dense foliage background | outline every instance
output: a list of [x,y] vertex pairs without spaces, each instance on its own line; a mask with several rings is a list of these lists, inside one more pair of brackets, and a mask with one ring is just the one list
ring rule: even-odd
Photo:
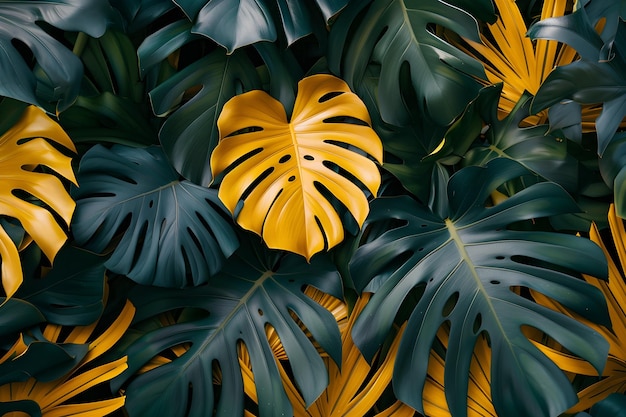
[[622,219],[626,214],[626,0],[304,0],[300,1],[246,0],[0,0],[0,296],[0,413],[4,415],[63,416],[336,416],[618,416],[626,402],[626,233]]

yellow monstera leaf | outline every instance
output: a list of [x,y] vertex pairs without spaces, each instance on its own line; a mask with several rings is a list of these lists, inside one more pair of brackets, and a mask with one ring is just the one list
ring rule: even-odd
[[[12,217],[19,221],[29,237],[33,239],[51,262],[67,238],[64,228],[60,226],[51,211],[56,213],[68,226],[74,210],[75,204],[58,177],[41,170],[43,165],[76,184],[71,164],[71,158],[65,155],[49,142],[57,143],[75,152],[74,145],[62,128],[41,110],[34,106],[28,106],[17,123],[0,137],[0,215]],[[2,283],[7,299],[13,295],[22,282],[22,270],[17,247],[5,230],[0,226],[0,249]],[[42,206],[31,200],[31,196],[44,203],[47,208]]]
[[318,74],[300,80],[292,117],[289,121],[282,104],[263,91],[254,90],[235,97],[225,104],[218,120],[220,140],[211,157],[212,177],[224,173],[218,195],[227,208],[234,214],[239,225],[262,236],[268,247],[291,251],[309,258],[316,253],[342,242],[344,235],[343,225],[332,196],[350,212],[360,227],[370,210],[364,188],[375,196],[380,183],[380,174],[375,161],[382,164],[382,143],[373,130],[367,108],[342,80],[330,75]]

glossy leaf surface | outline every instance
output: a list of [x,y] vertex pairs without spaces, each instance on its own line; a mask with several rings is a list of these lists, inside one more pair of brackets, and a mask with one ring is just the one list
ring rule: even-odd
[[[274,329],[284,348],[296,382],[308,405],[321,394],[328,382],[328,375],[320,354],[299,326],[299,321],[303,324],[316,342],[338,363],[341,357],[341,338],[335,319],[331,313],[303,293],[303,286],[310,285],[336,297],[341,297],[341,281],[336,269],[327,259],[321,258],[308,264],[294,254],[281,258],[278,253],[261,252],[243,245],[211,284],[187,290],[172,290],[139,288],[130,294],[131,299],[136,301],[140,320],[182,307],[190,307],[202,312],[194,319],[155,330],[141,337],[127,351],[129,358],[129,371],[115,384],[116,388],[153,358],[167,349],[185,344],[191,345],[184,354],[170,362],[133,379],[126,391],[129,398],[127,409],[131,416],[162,413],[171,417],[193,415],[228,417],[243,414],[243,398],[244,390],[238,355],[238,344],[243,343],[248,351],[255,382],[260,414],[269,416],[292,415],[292,408],[282,385],[272,349],[268,342],[266,332],[269,327]],[[215,366],[221,371],[220,401],[215,398],[212,374]]]
[[[168,79],[150,92],[150,96],[155,114],[164,116],[171,112],[165,121],[159,133],[159,138],[164,150],[175,169],[184,177],[197,184],[207,186],[212,180],[210,161],[211,155],[219,140],[217,121],[225,103],[237,94],[262,87],[254,66],[244,54],[236,52],[229,56],[219,49],[193,63]],[[187,90],[201,85],[200,91],[179,107],[179,99]],[[145,62],[150,58],[147,52],[139,58]]]
[[[26,1],[4,0],[0,2],[0,71],[3,81],[0,87],[0,95],[14,98],[32,104],[45,105],[46,101],[58,101],[57,109],[62,110],[68,107],[77,96],[83,71],[80,60],[60,42],[43,29],[41,23],[46,23],[65,31],[80,31],[95,37],[101,36],[105,31],[111,10],[107,2],[99,0],[56,0]],[[32,68],[32,62],[27,62],[13,42],[15,38],[31,51],[38,66],[45,75],[47,85],[54,90],[53,96],[41,98],[37,90],[41,87],[41,81]]]
[[595,122],[598,140],[598,154],[602,156],[626,115],[626,78],[622,69],[626,64],[626,23],[620,20],[616,29],[615,40],[612,46],[612,55],[610,60],[600,60],[604,43],[602,38],[595,30],[586,14],[585,8],[580,8],[575,14],[558,19],[550,19],[533,26],[529,31],[529,35],[535,38],[549,38],[569,43],[584,58],[565,66],[556,68],[546,79],[537,93],[532,106],[533,111],[539,111],[554,105],[564,100],[569,99],[581,104],[603,103],[602,110]]
[[102,313],[105,290],[105,275],[104,258],[70,246],[65,246],[58,254],[53,268],[42,277],[26,277],[24,283],[18,290],[15,297],[31,304],[41,312],[48,322],[67,326],[88,325],[96,321]]
[[[344,205],[360,226],[370,210],[364,188],[375,196],[380,182],[378,167],[372,159],[382,163],[382,143],[370,126],[370,120],[366,107],[341,79],[323,74],[308,77],[300,81],[293,113],[289,122],[281,104],[263,91],[254,91],[236,96],[225,105],[218,121],[221,141],[211,156],[211,166],[214,176],[226,171],[219,190],[219,197],[235,216],[239,225],[260,235],[270,248],[289,250],[309,258],[316,253],[333,247],[343,240],[344,234],[342,219],[328,197],[329,193]],[[239,210],[238,206],[243,199],[243,207]]]
[[[54,212],[61,220],[68,226],[76,205],[59,178],[53,174],[42,171],[41,167],[47,167],[70,181],[76,182],[71,164],[71,158],[56,148],[53,144],[75,151],[74,145],[63,129],[41,110],[33,106],[28,106],[23,112],[20,118],[10,129],[0,136],[0,214],[17,219],[28,234],[42,250],[48,259],[52,261],[67,238],[65,228],[55,219]],[[22,270],[17,247],[5,230],[0,228],[0,256],[2,260],[2,284],[7,297],[11,297],[22,283]],[[42,201],[49,208],[41,207]]]
[[204,283],[219,270],[224,259],[232,254],[238,244],[232,226],[222,217],[223,211],[215,191],[179,179],[159,147],[139,149],[117,145],[109,149],[96,145],[82,158],[78,175],[81,186],[73,191],[78,206],[73,221],[73,230],[76,241],[85,248],[100,253],[107,252],[116,239],[120,239],[105,265],[109,270],[126,275],[138,283],[172,287],[180,287]]
[[466,416],[466,399],[472,353],[478,337],[483,333],[488,334],[492,349],[491,392],[497,414],[551,416],[564,411],[576,402],[576,396],[564,374],[522,332],[522,326],[534,327],[548,334],[572,352],[588,360],[600,372],[604,366],[608,344],[597,332],[564,315],[552,311],[518,295],[511,287],[527,287],[543,293],[593,321],[608,325],[607,307],[601,293],[588,284],[564,272],[561,268],[606,277],[606,262],[600,248],[587,240],[562,234],[507,229],[512,223],[576,210],[575,204],[563,189],[552,183],[535,184],[492,207],[487,207],[486,202],[492,192],[503,183],[528,173],[520,164],[504,159],[495,159],[483,167],[468,167],[453,176],[448,185],[449,213],[442,219],[406,197],[379,199],[373,202],[372,212],[364,228],[364,234],[392,220],[396,227],[368,237],[368,242],[357,251],[351,263],[351,273],[358,287],[375,293],[355,326],[353,337],[367,359],[371,358],[384,338],[402,302],[413,288],[420,287],[424,292],[412,313],[400,345],[394,373],[394,390],[399,399],[420,410],[429,352],[438,330],[445,321],[451,322],[450,341],[446,352],[445,379],[447,401],[452,415]]
[[[479,63],[442,39],[430,30],[430,25],[441,25],[465,37],[478,41],[478,27],[474,18],[469,14],[440,0],[375,0],[371,5],[358,25],[352,26],[352,21],[364,8],[367,2],[354,2],[341,13],[331,33],[329,62],[331,70],[345,79],[352,88],[357,90],[371,61],[381,65],[378,99],[383,120],[388,123],[401,126],[409,122],[409,112],[401,99],[407,93],[404,89],[410,89],[417,97],[416,104],[420,112],[441,125],[448,125],[461,113],[469,101],[475,97],[480,87],[473,77],[484,78],[484,71]],[[408,66],[410,83],[404,81],[404,66]]]
[[[256,0],[179,0],[175,2],[194,23],[193,31],[205,35],[226,48],[229,53],[240,47],[262,41],[276,41],[278,36],[283,30],[289,45],[300,38],[313,32],[313,25],[323,25],[343,7],[347,4],[347,0],[302,0],[298,1]],[[315,18],[320,12],[324,16],[318,22]]]
[[[538,302],[564,314],[569,315],[593,328],[605,337],[610,345],[607,363],[602,373],[602,378],[585,387],[578,392],[579,402],[568,412],[573,412],[585,410],[604,399],[611,394],[623,392],[626,386],[626,315],[623,310],[626,303],[626,276],[623,271],[626,264],[626,229],[622,220],[616,214],[616,208],[612,205],[608,214],[608,218],[613,242],[602,238],[599,230],[594,224],[589,231],[589,238],[601,247],[609,263],[609,281],[600,280],[592,276],[585,275],[584,279],[602,292],[607,301],[611,323],[610,328],[596,324],[571,312],[558,303],[540,294],[532,294]],[[567,353],[556,351],[549,352],[556,363],[569,372],[581,375],[596,376],[593,368],[586,362]]]
[[[498,101],[493,99],[482,109],[483,117],[489,128],[485,135],[487,140],[486,146],[476,146],[464,155],[463,162],[464,166],[477,165],[484,165],[490,160],[500,157],[508,158],[517,162],[547,179],[555,182],[569,190],[576,190],[578,183],[577,161],[567,154],[567,142],[561,137],[550,133],[548,125],[521,126],[524,119],[530,115],[529,110],[532,98],[529,93],[524,93],[508,115],[502,121],[498,117]],[[501,87],[491,87],[496,92],[501,91]]]
[[[126,303],[116,319],[103,330],[96,330],[97,322],[69,329],[49,324],[43,329],[42,340],[30,343],[15,360],[20,360],[22,356],[30,357],[33,364],[47,364],[50,368],[48,374],[40,375],[36,379],[27,374],[18,381],[0,385],[0,404],[12,404],[18,409],[24,406],[24,401],[31,400],[35,402],[43,415],[54,416],[105,416],[124,406],[125,396],[115,396],[103,400],[101,392],[97,400],[83,401],[80,396],[100,384],[107,382],[124,371],[127,367],[125,357],[109,362],[93,364],[118,341],[128,328],[136,311],[131,303]],[[71,367],[54,367],[54,352],[59,357],[60,350],[65,350]]]

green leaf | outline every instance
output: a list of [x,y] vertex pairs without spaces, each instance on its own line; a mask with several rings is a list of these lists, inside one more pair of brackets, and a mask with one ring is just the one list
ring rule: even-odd
[[536,112],[554,105],[565,99],[570,99],[581,104],[603,103],[603,108],[601,114],[596,120],[596,128],[598,139],[598,154],[602,157],[611,139],[626,115],[626,76],[623,70],[623,64],[616,59],[608,62],[599,62],[577,61],[573,63],[553,70],[542,85],[534,99],[531,111]]
[[40,417],[42,416],[40,408],[36,402],[31,400],[21,400],[17,401],[4,402],[0,403],[0,414],[5,415],[11,412],[22,412],[26,414],[31,417]]
[[[86,38],[82,47],[75,46],[84,63],[86,71],[80,96],[70,108],[59,115],[60,122],[75,143],[116,143],[131,146],[147,146],[158,143],[158,119],[153,115],[147,95],[145,80],[139,78],[137,53],[132,42],[125,34],[110,29],[100,39]],[[83,43],[79,35],[74,45]]]
[[[150,92],[154,113],[162,116],[170,113],[158,134],[164,150],[175,169],[184,177],[197,184],[208,186],[212,179],[210,164],[210,155],[220,139],[217,127],[217,120],[224,104],[235,95],[254,89],[259,89],[261,85],[255,68],[245,54],[237,52],[227,56],[222,50],[217,50],[198,60],[166,80]],[[188,101],[178,108],[180,99],[187,90],[200,85],[202,89]],[[146,61],[148,56],[141,55],[139,60]]]
[[441,25],[467,38],[480,42],[477,23],[471,15],[440,0],[375,0],[366,11],[362,19],[358,18],[366,2],[353,2],[339,16],[331,31],[329,43],[330,47],[329,62],[331,70],[346,80],[353,90],[359,90],[370,61],[381,65],[378,101],[383,121],[400,126],[407,124],[412,110],[407,109],[402,100],[407,94],[415,94],[420,117],[424,115],[441,125],[448,125],[462,112],[465,107],[478,93],[480,85],[473,77],[486,78],[480,63],[438,37],[430,29],[430,25]]
[[[229,417],[243,414],[243,385],[237,351],[238,343],[243,342],[249,353],[257,391],[260,415],[273,416],[292,415],[292,408],[282,386],[272,349],[267,340],[266,330],[269,326],[275,329],[285,350],[298,387],[308,406],[320,395],[328,383],[327,370],[318,352],[294,319],[293,313],[302,322],[315,340],[338,364],[341,359],[341,337],[333,315],[303,293],[304,286],[311,285],[335,297],[342,297],[340,275],[327,257],[315,258],[309,265],[296,255],[281,256],[279,252],[259,251],[260,245],[257,240],[254,248],[244,246],[225,266],[222,272],[208,285],[187,290],[173,290],[137,288],[129,294],[137,309],[136,321],[140,322],[153,315],[184,307],[198,309],[199,317],[150,332],[127,349],[129,368],[114,384],[114,390],[155,356],[167,349],[185,343],[190,343],[189,350],[171,362],[134,378],[126,390],[126,407],[130,415],[165,415],[173,417],[191,415]],[[220,400],[216,400],[212,378],[214,364],[220,366],[222,378]]]
[[72,226],[76,242],[84,248],[100,253],[104,252],[119,239],[105,266],[114,272],[126,275],[138,283],[172,287],[181,287],[204,283],[221,268],[223,260],[232,254],[238,244],[232,227],[222,216],[225,210],[218,199],[216,191],[180,180],[167,161],[161,149],[157,147],[143,149],[123,147],[117,144],[110,149],[97,145],[85,154],[81,162],[78,175],[80,187],[73,190],[77,206]]
[[0,337],[10,336],[27,329],[39,323],[45,322],[45,318],[39,310],[32,304],[17,298],[6,299],[5,297],[0,297]]
[[617,215],[622,218],[626,218],[626,133],[622,132],[615,135],[608,146],[604,157],[599,159],[600,171],[605,182],[613,191],[614,202],[616,209]]
[[[482,109],[484,121],[489,125],[489,129],[486,133],[486,141],[485,146],[477,146],[466,153],[462,163],[466,166],[475,165],[484,165],[497,157],[508,158],[517,162],[532,171],[551,181],[556,182],[567,190],[576,190],[578,181],[578,172],[577,161],[567,153],[567,143],[563,138],[549,133],[549,125],[537,125],[529,127],[520,127],[523,120],[530,115],[529,108],[533,97],[526,91],[515,106],[509,115],[502,120],[498,119],[498,95],[486,103]],[[497,93],[501,92],[502,84],[497,87],[490,87]]]
[[122,18],[125,31],[129,33],[134,33],[152,23],[167,12],[175,7],[174,1],[168,0],[110,0],[111,5],[118,10]]
[[103,310],[105,276],[104,259],[96,255],[67,245],[58,253],[53,267],[44,277],[30,278],[26,277],[24,282],[17,292],[15,296],[35,306],[43,314],[47,321],[56,324],[69,326],[88,325],[96,321],[100,316]]
[[[105,31],[111,10],[107,2],[96,0],[55,0],[27,1],[1,0],[0,5],[0,73],[3,81],[0,87],[0,95],[10,97],[30,103],[45,106],[45,100],[41,100],[37,90],[41,86],[34,72],[40,69],[45,76],[45,83],[54,88],[54,101],[58,101],[57,110],[65,110],[77,96],[82,75],[82,66],[80,60],[68,49],[42,28],[39,24],[44,22],[64,31],[81,31],[95,37],[101,36]],[[26,62],[14,44],[14,40],[21,42],[31,51],[37,64],[35,71],[31,69],[31,62]]]
[[54,380],[61,377],[66,374],[78,364],[88,352],[89,348],[89,344],[58,344],[41,341],[34,341],[29,344],[25,352],[12,359],[0,364],[0,385],[12,382],[18,382],[25,381],[32,377],[36,378],[39,382],[46,382]]
[[[325,24],[349,2],[345,0],[308,0],[304,1],[282,0],[179,0],[175,2],[194,23],[193,32],[201,34],[210,38],[227,49],[229,53],[238,48],[261,41],[275,41],[279,33],[284,31],[288,45],[313,32],[313,26]],[[318,18],[320,11],[324,20]]]
[[[358,288],[375,293],[356,323],[352,337],[369,360],[384,340],[403,301],[416,288],[421,288],[423,294],[413,309],[400,345],[394,372],[394,389],[398,399],[422,411],[422,390],[427,373],[428,356],[441,323],[449,322],[451,327],[445,367],[446,398],[452,415],[465,416],[467,412],[466,399],[471,358],[476,339],[485,332],[489,337],[492,357],[491,374],[491,394],[498,415],[555,416],[577,403],[577,397],[565,375],[529,341],[522,331],[523,326],[533,327],[549,335],[571,352],[589,361],[599,371],[603,370],[609,344],[597,333],[577,321],[541,306],[515,292],[514,287],[533,288],[592,321],[609,325],[606,303],[601,293],[566,271],[574,271],[603,278],[607,277],[607,264],[601,250],[589,240],[569,235],[538,231],[520,231],[508,228],[513,223],[577,210],[575,203],[562,188],[553,183],[537,183],[491,207],[485,207],[490,195],[501,184],[528,173],[520,164],[499,157],[483,167],[467,167],[451,177],[448,187],[449,214],[441,218],[407,197],[377,199],[372,204],[372,212],[363,232],[368,241],[354,255],[351,265],[351,274]],[[372,235],[383,224],[386,231]]]
[[544,81],[532,103],[531,112],[535,113],[568,99],[584,105],[589,104],[603,103],[603,109],[596,121],[596,128],[598,139],[598,155],[603,155],[610,141],[626,115],[626,76],[623,69],[626,64],[626,23],[618,19],[615,30],[614,42],[611,42],[611,59],[602,59],[604,41],[595,31],[589,18],[585,13],[585,9],[581,8],[576,13],[561,18],[547,19],[532,26],[529,31],[530,37],[552,39],[567,43],[578,51],[584,59],[554,69]]
[[[590,410],[590,414],[580,413],[581,416],[598,417],[626,417],[626,396],[620,393],[611,394],[603,400],[595,404]],[[579,417],[579,415],[575,416]]]

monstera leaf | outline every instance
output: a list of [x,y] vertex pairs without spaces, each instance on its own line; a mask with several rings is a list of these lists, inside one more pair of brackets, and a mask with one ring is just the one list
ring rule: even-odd
[[[134,307],[127,302],[117,318],[107,327],[101,331],[97,321],[93,324],[68,329],[49,323],[38,336],[41,340],[34,341],[27,344],[20,340],[13,347],[9,353],[19,355],[7,363],[0,360],[0,370],[3,376],[0,388],[0,412],[19,410],[29,415],[60,416],[105,416],[124,406],[125,397],[115,395],[111,398],[103,399],[102,391],[92,397],[98,400],[85,401],[85,393],[96,390],[98,385],[108,381],[120,374],[127,368],[126,356],[110,362],[94,364],[108,350],[119,341],[131,322],[135,311]],[[25,375],[20,375],[11,382],[5,384],[8,374],[3,371],[14,362],[21,362],[28,358],[30,362],[17,369]],[[40,372],[24,372],[35,370]]]
[[[326,22],[348,3],[348,0],[316,0],[294,1],[260,0],[213,0],[209,1],[185,0],[177,0],[176,3],[194,23],[193,31],[208,37],[226,48],[229,53],[240,47],[262,41],[276,41],[278,34],[278,24],[281,23],[289,45],[300,38],[313,32],[314,25],[324,25],[321,21],[317,22],[314,18],[321,12]],[[278,8],[279,16],[273,12]]]
[[[382,118],[385,122],[400,126],[409,122],[409,114],[401,98],[409,91],[417,97],[416,102],[420,112],[441,125],[448,125],[461,113],[469,101],[475,97],[481,85],[473,77],[486,78],[482,66],[475,60],[435,35],[430,29],[431,25],[441,25],[465,37],[479,41],[477,22],[471,15],[440,0],[375,0],[367,10],[361,20],[356,19],[368,2],[353,2],[340,14],[331,32],[329,43],[330,47],[329,64],[332,71],[341,75],[353,89],[357,90],[371,61],[381,65],[379,94],[378,98]],[[404,71],[408,64],[410,82],[404,82]],[[355,28],[352,24],[355,19],[359,22]]]
[[42,276],[25,277],[24,282],[14,296],[36,307],[49,323],[68,326],[89,325],[98,319],[103,311],[103,299],[105,295],[105,276],[104,257],[70,246],[65,246],[59,251],[53,268]]
[[[158,115],[165,115],[171,112],[165,121],[159,133],[159,138],[164,150],[175,169],[184,177],[200,185],[208,185],[212,179],[209,161],[212,152],[219,140],[217,121],[225,103],[238,93],[262,87],[262,85],[254,66],[245,54],[236,52],[228,56],[222,50],[217,50],[188,66],[149,92],[154,111]],[[161,45],[160,38],[147,39],[140,49],[140,62],[147,64],[155,61],[162,55],[160,49],[150,53],[150,45]],[[199,92],[179,107],[179,101],[184,92],[198,85],[202,86]]]
[[[35,2],[29,1],[1,0],[0,5],[0,70],[3,81],[0,87],[0,95],[15,98],[28,103],[44,105],[46,101],[58,101],[58,109],[62,110],[71,104],[78,94],[83,70],[79,58],[42,28],[41,24],[46,23],[65,31],[77,31],[84,32],[94,37],[99,37],[105,32],[111,9],[107,2],[99,0],[43,0]],[[15,39],[31,51],[38,68],[46,75],[45,83],[54,89],[54,96],[41,100],[37,92],[40,81],[33,70],[30,62],[26,62],[14,43]]]
[[[125,391],[128,398],[126,407],[130,415],[165,415],[173,417],[195,415],[226,417],[243,415],[244,389],[238,356],[238,344],[243,343],[248,352],[255,383],[260,415],[267,416],[293,415],[290,402],[280,382],[281,378],[266,332],[269,327],[276,332],[288,358],[296,383],[307,404],[311,404],[321,393],[328,383],[328,375],[320,354],[299,325],[305,326],[310,336],[338,364],[341,358],[341,338],[336,321],[331,313],[303,293],[303,287],[310,285],[337,298],[342,296],[341,279],[334,266],[325,258],[316,259],[309,264],[295,255],[282,256],[279,252],[262,252],[245,245],[227,263],[211,284],[187,290],[137,289],[130,294],[139,314],[137,321],[183,307],[190,307],[199,313],[196,318],[147,333],[126,350],[129,358],[129,370],[114,384],[116,388],[153,358],[169,348],[186,345],[190,349],[169,363],[135,377]],[[220,398],[216,399],[212,380],[215,367],[221,372]]]
[[623,69],[626,64],[626,23],[618,19],[614,42],[612,42],[611,59],[598,60],[603,56],[604,40],[592,27],[593,20],[588,16],[585,8],[581,8],[575,13],[567,17],[549,19],[532,26],[528,34],[534,38],[548,38],[566,42],[580,54],[583,59],[553,70],[539,89],[533,102],[532,111],[540,111],[567,99],[583,104],[603,103],[602,111],[595,121],[598,140],[598,153],[601,157],[609,145],[610,141],[626,115],[626,78]]
[[309,259],[316,253],[333,247],[343,240],[344,234],[341,216],[331,201],[329,194],[346,207],[360,226],[369,211],[368,201],[361,188],[365,187],[375,196],[380,182],[380,175],[377,166],[367,155],[382,163],[382,146],[380,140],[370,126],[370,118],[364,105],[342,80],[329,75],[320,74],[305,78],[298,84],[298,94],[291,119],[288,122],[283,105],[264,92],[255,90],[235,97],[226,104],[218,120],[221,141],[211,155],[211,166],[214,176],[227,170],[220,185],[219,197],[235,216],[239,225],[260,235],[271,248],[288,250],[302,255]]
[[[487,143],[483,146],[477,146],[465,154],[463,162],[466,166],[475,165],[483,165],[494,158],[503,157],[514,160],[547,179],[555,182],[569,190],[575,190],[577,186],[577,161],[567,153],[567,142],[561,137],[549,132],[549,125],[536,125],[528,127],[520,127],[521,122],[528,116],[532,97],[527,91],[521,97],[508,116],[501,121],[498,117],[498,99],[490,100],[483,110],[483,118],[490,127],[486,134]],[[496,92],[502,92],[502,84],[497,87],[491,87]]]
[[[0,137],[0,214],[17,219],[28,234],[42,250],[49,260],[53,260],[56,254],[67,239],[64,229],[57,221],[53,213],[57,214],[65,223],[69,224],[75,205],[65,188],[64,184],[54,175],[42,171],[41,166],[49,168],[70,181],[75,182],[70,158],[57,149],[52,143],[75,151],[73,143],[60,126],[52,120],[41,110],[33,106],[28,106],[13,126]],[[17,247],[5,230],[0,227],[0,256],[2,260],[2,284],[7,297],[11,297],[22,282],[22,269]],[[14,105],[10,102],[3,102],[1,108],[9,113]],[[41,202],[45,203],[48,208],[41,207]]]
[[223,210],[214,190],[198,186],[187,181],[179,181],[178,175],[170,166],[160,148],[152,147],[144,149],[132,148],[116,145],[109,150],[99,145],[94,147],[83,156],[79,170],[80,188],[74,190],[77,208],[73,223],[75,241],[84,248],[100,253],[105,252],[114,244],[114,249],[105,266],[114,272],[126,275],[138,283],[162,286],[183,287],[190,284],[197,285],[205,282],[220,269],[222,262],[237,248],[237,239],[230,225],[220,214]]
[[[484,206],[491,193],[502,184],[527,173],[521,165],[501,157],[490,162],[484,167],[468,167],[452,176],[448,185],[449,213],[442,219],[406,197],[377,199],[372,205],[372,212],[363,229],[368,241],[353,255],[351,274],[358,287],[375,293],[354,326],[353,337],[367,359],[371,358],[385,337],[404,299],[415,290],[423,294],[411,314],[399,348],[394,373],[394,390],[399,399],[422,411],[423,390],[430,350],[439,328],[445,321],[450,323],[450,334],[445,357],[445,389],[450,412],[455,416],[466,416],[466,400],[472,355],[477,340],[483,333],[489,338],[491,350],[491,394],[498,415],[555,416],[576,403],[577,397],[565,375],[523,333],[523,327],[535,328],[546,333],[571,352],[589,361],[599,373],[603,370],[609,345],[600,334],[571,318],[539,305],[520,295],[514,287],[530,288],[556,300],[587,319],[607,325],[609,321],[605,300],[597,289],[565,271],[576,271],[606,278],[607,266],[603,253],[593,242],[573,236],[539,231],[521,231],[508,227],[517,222],[577,210],[567,192],[554,183],[537,183],[491,207]],[[383,233],[375,233],[379,225],[389,225]]]

